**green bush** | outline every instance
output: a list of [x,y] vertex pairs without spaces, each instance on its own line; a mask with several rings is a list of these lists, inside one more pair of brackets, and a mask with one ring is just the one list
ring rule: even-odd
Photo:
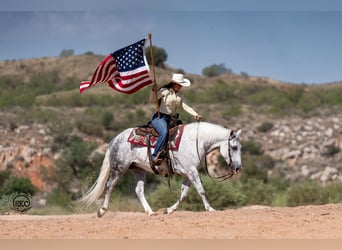
[[[154,62],[154,65],[157,67],[165,68],[165,61],[166,61],[168,56],[166,50],[162,48],[154,46],[152,46],[152,50]],[[146,57],[147,60],[150,65],[152,65],[152,61],[151,54],[150,49],[151,51],[151,46],[147,47],[145,51]]]
[[242,190],[246,198],[246,203],[250,205],[256,204],[263,205],[271,205],[275,197],[275,188],[271,185],[265,184],[263,180],[254,178],[249,178],[244,184],[242,187]]
[[218,75],[227,74],[231,74],[233,73],[231,69],[225,67],[225,65],[221,63],[222,64],[214,64],[210,66],[206,67],[202,69],[202,75],[209,77],[220,76]]
[[297,104],[297,108],[298,108],[304,112],[308,112],[313,111],[317,109],[317,107],[320,107],[322,103],[321,97],[321,93],[312,90],[303,94],[303,95],[299,100]]
[[103,129],[102,124],[99,123],[102,121],[91,119],[92,118],[83,117],[82,119],[76,121],[76,127],[82,132],[86,134],[94,136],[101,137],[103,136]]
[[324,203],[341,203],[342,201],[342,183],[332,183],[322,187],[322,197],[324,197]]
[[328,156],[332,156],[340,152],[340,148],[334,145],[328,145],[326,148],[326,150],[325,155]]
[[[219,183],[215,182],[207,176],[201,175],[202,183],[205,189],[208,200],[211,205],[216,209],[225,209],[229,207],[236,207],[241,206],[245,204],[246,199],[245,195],[241,191],[241,182],[233,180]],[[171,190],[165,182],[158,186],[156,190],[149,195],[149,199],[152,207],[156,209],[169,207],[175,203],[179,199],[180,195],[181,183],[181,179],[176,177],[171,179]],[[181,210],[202,211],[204,210],[203,204],[201,199],[199,195],[192,185],[189,191],[189,195],[186,200],[182,203],[179,209]]]
[[65,192],[65,190],[58,188],[56,189],[55,189],[50,193],[49,194],[47,198],[47,204],[50,206],[56,205],[59,206],[66,208],[70,206],[71,204],[72,198],[72,194],[70,193]]
[[9,195],[0,195],[0,215],[3,214],[7,213],[13,209],[13,198],[16,196],[13,194]]
[[237,104],[234,103],[225,108],[223,112],[222,111],[222,116],[223,118],[228,120],[232,118],[232,117],[236,117],[240,115],[241,115],[241,106]]
[[10,171],[6,170],[4,171],[0,171],[0,196],[1,194],[1,190],[5,183],[8,178],[9,180],[10,175],[11,175]]
[[208,89],[206,95],[201,97],[203,98],[206,97],[206,103],[228,103],[235,99],[234,93],[234,89],[229,85],[228,86],[225,82],[219,81],[218,82]]
[[101,120],[102,124],[106,129],[110,128],[114,119],[113,113],[108,111],[105,111],[102,115]]
[[243,160],[243,166],[242,173],[240,179],[242,182],[246,182],[251,178],[262,180],[263,182],[267,182],[267,172],[268,168],[263,166],[264,165],[259,164],[261,157],[259,156],[254,156],[250,155],[248,156],[244,156],[242,162]]
[[263,153],[262,147],[261,144],[252,140],[242,141],[242,151],[243,153],[247,153],[253,155],[262,155]]
[[290,206],[308,205],[313,204],[322,204],[324,203],[322,199],[323,199],[320,185],[316,182],[304,182],[306,183],[295,184],[291,187],[290,188],[287,193],[287,205]]
[[331,203],[338,203],[342,202],[342,183],[335,183],[329,184],[325,186],[321,186],[318,182],[308,181],[308,182],[297,184],[295,184],[291,187],[289,189],[287,193],[287,206],[293,206],[308,205],[312,204],[317,205]]
[[259,127],[258,125],[257,129],[260,133],[261,132],[265,133],[271,130],[273,127],[274,126],[273,123],[269,122],[265,121],[267,122],[263,122]]
[[331,106],[341,106],[342,104],[342,97],[341,99],[342,93],[342,88],[337,88],[333,89],[326,89],[323,96],[322,95],[322,100],[324,104],[330,107]]
[[1,188],[0,193],[8,195],[15,193],[23,193],[27,194],[34,195],[36,191],[36,189],[31,182],[29,178],[25,177],[23,177],[11,176],[11,177],[4,181],[3,185]]

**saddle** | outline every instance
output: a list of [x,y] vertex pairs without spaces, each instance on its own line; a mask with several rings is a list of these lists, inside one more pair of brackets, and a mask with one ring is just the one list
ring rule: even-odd
[[[147,138],[157,137],[160,135],[159,134],[152,125],[151,121],[150,120],[147,125],[138,126],[135,130],[135,134],[142,137]],[[173,116],[175,117],[172,117],[168,127],[168,141],[174,141],[178,134],[179,136],[179,130],[178,125],[182,125],[183,123],[182,121],[178,119],[178,116]],[[169,143],[166,143],[166,148],[160,152],[159,151],[158,157],[160,157],[166,160],[168,167],[169,173],[173,174],[173,171],[170,157],[169,156]],[[159,172],[154,165],[151,160],[151,143],[149,138],[147,141],[148,153],[148,154],[150,161],[151,167],[155,174],[159,174]]]
[[[152,125],[150,121],[147,125],[144,125],[137,127],[136,131],[135,131],[137,135],[144,136],[148,136],[148,135],[156,137],[160,136],[159,135],[159,134]],[[177,125],[173,125],[168,127],[168,131],[169,139],[174,137],[177,132]]]
[[[159,134],[152,125],[150,120],[148,123],[148,124],[137,127],[136,132],[137,135],[146,136],[150,135],[156,137],[160,136],[159,135]],[[177,114],[173,116],[172,116],[168,127],[168,131],[169,139],[174,137],[177,132],[177,126],[183,124],[183,122],[179,119],[179,115]]]

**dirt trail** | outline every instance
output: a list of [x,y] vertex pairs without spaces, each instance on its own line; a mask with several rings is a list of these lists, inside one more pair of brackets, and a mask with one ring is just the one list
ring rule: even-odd
[[342,204],[329,204],[318,206],[305,206],[289,208],[255,206],[212,212],[177,211],[170,215],[164,215],[160,211],[154,216],[148,216],[143,213],[123,212],[108,212],[103,218],[98,219],[95,214],[60,215],[39,216],[31,215],[0,215],[0,239],[338,239],[342,239]]

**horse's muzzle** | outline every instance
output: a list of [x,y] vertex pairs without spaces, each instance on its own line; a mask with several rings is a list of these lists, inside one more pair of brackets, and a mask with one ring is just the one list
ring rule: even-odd
[[242,166],[239,164],[234,165],[233,163],[232,168],[232,173],[235,175],[240,173],[242,169]]

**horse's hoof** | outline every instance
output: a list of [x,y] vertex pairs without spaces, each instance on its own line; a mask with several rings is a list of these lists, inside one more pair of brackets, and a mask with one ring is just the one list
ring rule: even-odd
[[213,212],[216,211],[214,208],[210,207],[208,210],[209,212]]
[[156,216],[157,214],[152,211],[146,213],[148,214],[146,215],[151,216]]
[[165,208],[164,213],[165,214],[170,214],[174,212],[174,210],[170,208]]
[[107,210],[108,209],[102,208],[100,208],[97,213],[97,217],[99,218],[103,217]]

